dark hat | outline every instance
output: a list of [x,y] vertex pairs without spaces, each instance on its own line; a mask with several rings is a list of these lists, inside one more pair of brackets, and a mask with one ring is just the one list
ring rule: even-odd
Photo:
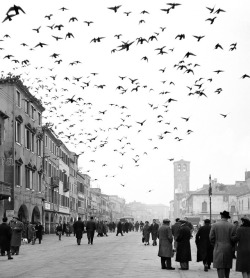
[[163,219],[163,223],[170,223],[170,220],[168,219]]
[[224,210],[223,212],[220,212],[220,215],[223,216],[223,217],[228,219],[231,218],[229,214],[229,212]]
[[180,222],[182,224],[188,222],[186,220],[182,219],[181,219],[177,222]]
[[205,219],[204,222],[206,224],[210,224],[211,220],[210,222],[210,219]]
[[242,221],[250,223],[250,219],[247,217],[245,216],[241,218],[241,222]]

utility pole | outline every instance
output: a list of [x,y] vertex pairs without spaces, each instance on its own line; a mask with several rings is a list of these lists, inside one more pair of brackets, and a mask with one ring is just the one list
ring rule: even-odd
[[211,218],[211,200],[212,192],[211,179],[211,175],[209,175],[209,188],[208,193],[210,201],[209,199],[210,204],[209,202],[210,208],[210,224],[212,219],[211,220],[212,216]]

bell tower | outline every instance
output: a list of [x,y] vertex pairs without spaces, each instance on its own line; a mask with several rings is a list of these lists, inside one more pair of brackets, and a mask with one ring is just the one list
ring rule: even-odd
[[182,159],[174,162],[174,212],[174,216],[175,218],[179,217],[179,218],[183,217],[183,214],[185,214],[185,198],[190,186],[190,162]]

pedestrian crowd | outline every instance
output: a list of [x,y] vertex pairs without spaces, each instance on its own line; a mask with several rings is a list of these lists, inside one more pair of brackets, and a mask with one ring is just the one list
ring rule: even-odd
[[[236,259],[236,271],[241,272],[244,278],[250,278],[250,219],[245,216],[241,218],[241,223],[235,220],[232,224],[229,220],[231,218],[228,211],[224,211],[220,213],[221,219],[216,222],[210,223],[209,219],[204,219],[204,225],[195,227],[188,220],[188,218],[180,219],[178,217],[173,225],[169,219],[164,219],[162,225],[155,218],[151,225],[148,221],[142,222],[118,221],[117,223],[104,221],[95,221],[93,217],[90,217],[89,221],[82,221],[80,216],[73,224],[59,222],[55,230],[59,240],[61,240],[63,235],[69,236],[72,232],[76,238],[76,244],[80,246],[83,233],[87,234],[88,244],[93,245],[94,236],[96,231],[98,237],[108,236],[108,233],[116,233],[116,236],[125,234],[132,231],[142,233],[142,241],[145,246],[149,246],[151,237],[153,246],[157,246],[157,240],[159,240],[159,246],[158,255],[161,259],[161,269],[174,270],[172,263],[173,258],[180,263],[180,270],[188,270],[191,259],[192,261],[190,240],[194,237],[195,242],[197,249],[197,262],[202,262],[206,273],[212,266],[217,269],[218,278],[229,278],[230,270],[233,265],[233,259]],[[17,217],[13,217],[7,224],[8,220],[5,216],[0,225],[0,241],[1,257],[7,255],[8,260],[13,259],[12,255],[19,255],[21,243],[25,240],[34,245],[37,239],[40,245],[44,231],[40,222],[33,223],[27,222],[23,223]]]
[[190,240],[194,237],[197,250],[197,262],[202,262],[206,273],[211,267],[212,262],[213,267],[217,269],[218,278],[229,278],[230,270],[233,265],[233,259],[236,259],[236,271],[241,272],[244,278],[250,278],[250,219],[245,216],[241,218],[241,226],[237,220],[232,223],[228,221],[231,218],[228,211],[224,211],[220,213],[221,219],[216,222],[211,223],[209,219],[204,219],[204,225],[194,227],[188,220],[188,218],[181,219],[177,218],[175,223],[172,226],[170,219],[164,219],[162,225],[158,225],[154,219],[151,226],[147,220],[144,224],[138,224],[142,233],[142,241],[145,246],[150,244],[150,234],[153,242],[152,245],[157,247],[157,239],[159,239],[159,248],[158,255],[161,259],[161,269],[174,270],[172,266],[171,260],[175,255],[175,260],[180,263],[180,270],[189,270],[189,261],[192,261]]
[[19,220],[16,216],[11,219],[8,224],[8,217],[3,217],[2,222],[0,225],[0,242],[1,256],[5,256],[7,252],[7,256],[9,260],[13,259],[12,255],[19,255],[21,245],[25,238],[27,244],[32,243],[33,246],[38,238],[39,244],[41,243],[43,232],[43,227],[40,222],[32,223],[31,224],[28,220],[25,224]]

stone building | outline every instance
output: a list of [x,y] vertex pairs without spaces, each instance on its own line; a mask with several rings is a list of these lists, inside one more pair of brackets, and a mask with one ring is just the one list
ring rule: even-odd
[[88,220],[91,211],[90,198],[90,178],[89,176],[78,171],[77,173],[77,177],[78,197],[78,217],[79,215],[82,219],[83,220]]
[[182,159],[174,162],[174,212],[174,218],[181,218],[185,215],[186,211],[186,200],[187,194],[190,189],[190,162]]
[[[237,196],[247,192],[248,186],[244,183],[236,183],[231,185],[227,185],[220,183],[219,184],[216,179],[212,181],[211,211],[211,217],[214,221],[220,219],[220,212],[225,211],[223,210],[229,211],[232,220],[238,220],[237,202],[238,198]],[[200,217],[201,221],[205,219],[210,217],[210,206],[209,202],[210,202],[208,193],[209,185],[204,185],[203,188],[199,189],[195,191],[190,191],[186,201],[187,210],[185,216],[189,216]]]
[[78,161],[78,156],[76,153],[72,152],[70,152],[69,158],[69,187],[70,207],[70,218],[72,223],[74,221],[72,220],[76,220],[78,216],[78,192],[77,181]]
[[10,187],[11,191],[10,203],[8,200],[2,201],[1,216],[7,211],[11,211],[23,221],[35,221],[42,220],[43,212],[43,207],[44,193],[42,183],[42,160],[43,148],[42,144],[43,138],[39,131],[42,125],[42,115],[44,108],[39,100],[33,96],[17,77],[10,77],[0,80],[0,94],[1,128],[1,157],[6,161],[13,161],[8,164],[4,163],[4,168],[1,169],[1,186],[5,186],[3,192],[6,197],[6,188]]

